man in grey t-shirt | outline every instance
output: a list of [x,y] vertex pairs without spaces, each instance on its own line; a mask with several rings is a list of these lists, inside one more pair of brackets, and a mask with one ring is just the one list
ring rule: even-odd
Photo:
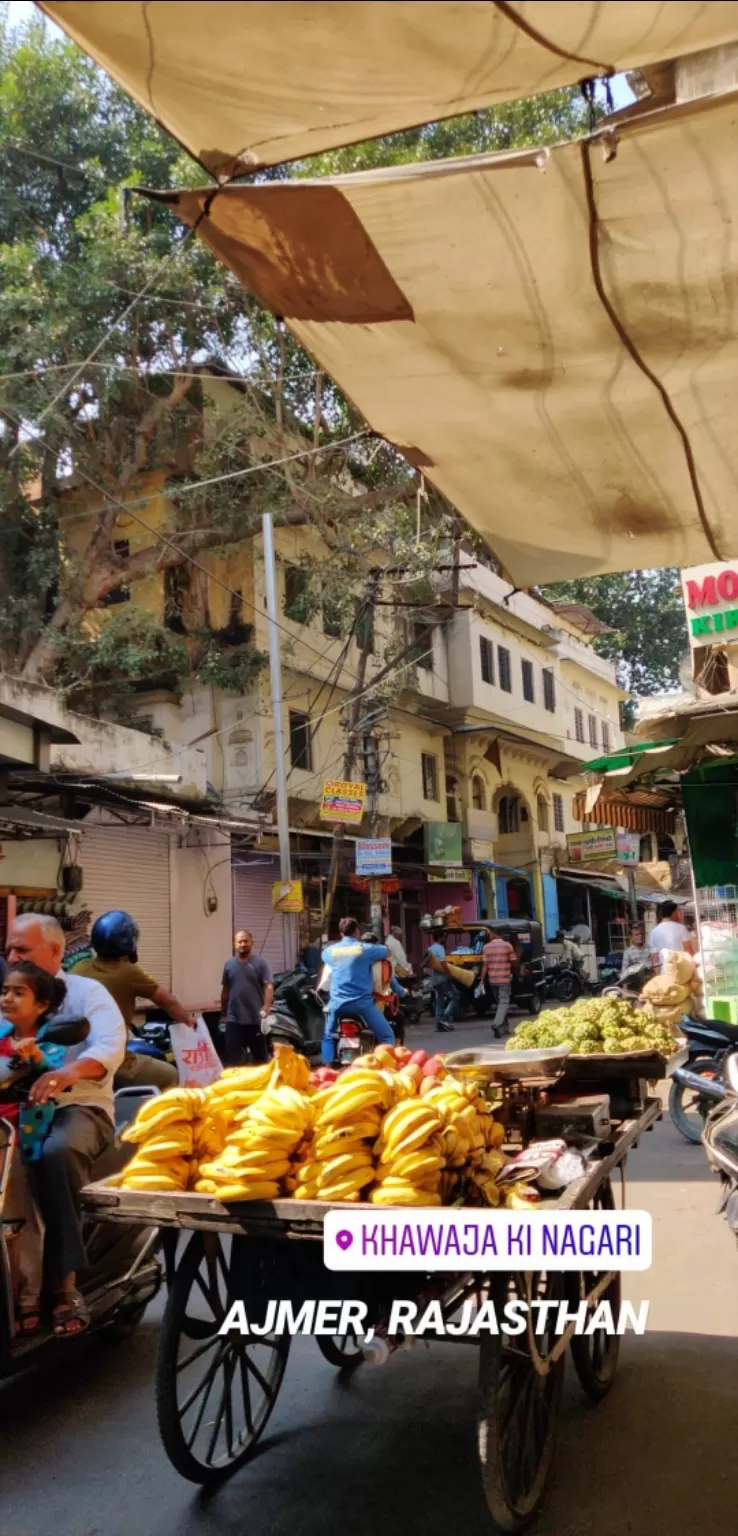
[[249,931],[243,930],[237,933],[234,940],[235,956],[225,963],[222,980],[221,1015],[225,1028],[225,1045],[224,1058],[227,1066],[236,1066],[245,1061],[247,1050],[253,1061],[262,1062],[268,1059],[267,1041],[261,1030],[261,1018],[270,1012],[274,991],[269,967],[265,959],[253,953],[253,936]]

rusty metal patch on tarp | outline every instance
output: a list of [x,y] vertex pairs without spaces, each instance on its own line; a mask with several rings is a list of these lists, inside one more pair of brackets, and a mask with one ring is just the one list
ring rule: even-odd
[[358,217],[341,190],[332,186],[271,185],[245,186],[156,195],[190,226],[198,225],[198,232],[252,293],[277,315],[296,320],[361,324],[413,320],[413,310],[379,254]]

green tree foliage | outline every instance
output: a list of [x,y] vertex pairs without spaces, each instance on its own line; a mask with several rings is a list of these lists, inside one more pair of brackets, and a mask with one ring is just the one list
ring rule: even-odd
[[[125,679],[131,708],[138,688],[168,669],[179,687],[187,675],[243,690],[262,659],[212,630],[207,605],[175,643],[170,616],[131,623],[130,605],[101,628],[88,620],[116,589],[230,548],[256,530],[265,509],[285,524],[309,523],[320,531],[327,556],[308,561],[305,602],[338,614],[342,633],[352,626],[356,586],[366,579],[377,549],[390,549],[413,594],[426,598],[429,574],[461,524],[434,492],[417,505],[418,476],[391,447],[365,437],[347,449],[335,445],[364,426],[350,404],[279,325],[166,209],[130,192],[137,184],[162,188],[199,184],[203,173],[155,123],[72,44],[59,38],[38,17],[16,32],[3,28],[0,8],[0,655],[0,664],[13,672],[54,679],[97,711],[122,708]],[[268,174],[300,176],[553,141],[585,131],[590,110],[574,89],[358,145]],[[138,495],[147,472],[163,467],[175,487],[166,526],[130,552],[118,536],[119,505]],[[299,452],[320,447],[319,456],[198,489],[201,481]],[[234,379],[227,410],[212,375]],[[80,545],[80,496],[94,516]],[[146,503],[135,514],[146,524]]]
[[681,662],[689,646],[677,570],[667,568],[614,574],[553,585],[545,589],[545,596],[583,603],[601,620],[612,627],[614,634],[599,637],[595,643],[596,649],[617,664],[620,684],[637,695],[646,696],[678,687]]

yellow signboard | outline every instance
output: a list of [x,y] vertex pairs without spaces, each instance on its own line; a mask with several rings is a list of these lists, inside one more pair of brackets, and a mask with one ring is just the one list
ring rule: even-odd
[[277,881],[272,888],[272,905],[275,910],[285,913],[302,913],[304,909],[304,898],[302,880],[288,882],[284,881]]
[[362,782],[324,780],[320,813],[321,819],[348,824],[360,824],[363,819],[366,795],[366,784]]

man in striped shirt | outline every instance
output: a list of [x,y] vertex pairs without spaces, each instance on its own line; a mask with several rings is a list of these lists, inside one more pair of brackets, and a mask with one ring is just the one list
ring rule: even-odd
[[488,985],[493,994],[496,1002],[496,1011],[492,1026],[492,1033],[499,1036],[503,1035],[505,1023],[510,1006],[512,970],[517,958],[516,951],[513,945],[488,929],[489,939],[482,951],[482,967],[479,984],[479,988]]

